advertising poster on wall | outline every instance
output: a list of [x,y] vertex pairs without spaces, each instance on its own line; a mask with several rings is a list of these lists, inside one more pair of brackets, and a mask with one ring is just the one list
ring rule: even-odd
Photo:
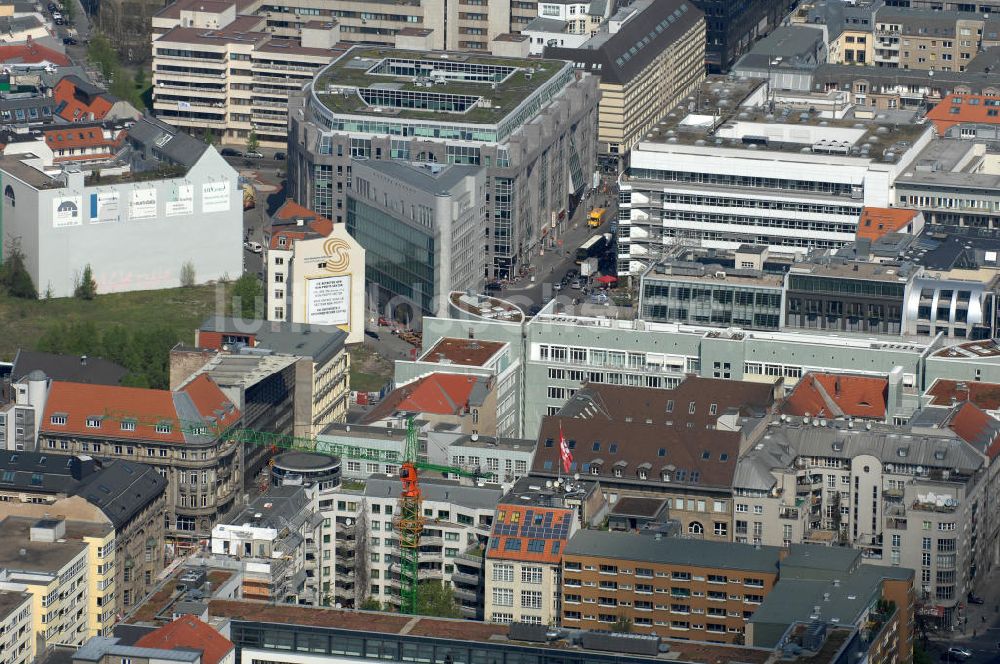
[[230,188],[230,182],[228,180],[217,182],[209,182],[202,185],[202,213],[226,212],[230,210],[231,203]]
[[82,197],[78,196],[65,196],[53,198],[53,227],[60,228],[74,226],[78,226],[82,224]]
[[118,191],[108,191],[106,192],[95,192],[90,194],[89,209],[89,217],[90,223],[102,223],[115,222],[120,220],[120,196]]
[[129,208],[129,218],[133,220],[155,218],[157,214],[157,190],[153,188],[137,189],[133,190]]
[[344,325],[350,322],[350,275],[310,278],[307,283],[307,323],[317,325]]
[[176,187],[173,193],[172,200],[168,200],[165,204],[165,215],[169,217],[173,216],[190,215],[194,213],[194,189],[193,185],[187,184],[183,184]]

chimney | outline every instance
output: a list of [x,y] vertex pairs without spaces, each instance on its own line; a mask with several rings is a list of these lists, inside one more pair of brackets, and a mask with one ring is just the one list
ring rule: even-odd
[[81,355],[80,358],[80,363],[85,366],[87,365],[87,361],[88,359],[87,355]]

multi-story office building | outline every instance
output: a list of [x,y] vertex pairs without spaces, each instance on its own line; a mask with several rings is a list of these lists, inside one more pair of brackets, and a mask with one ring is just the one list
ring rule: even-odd
[[263,233],[265,272],[265,318],[270,321],[329,326],[334,325],[347,333],[347,344],[360,343],[364,338],[366,250],[347,232],[346,224],[336,224],[291,200],[287,200],[270,218],[270,223]]
[[908,430],[876,424],[860,427],[845,419],[822,419],[815,417],[772,423],[741,460],[733,486],[737,540],[779,546],[800,541],[849,545],[860,550],[864,558],[872,564],[907,567],[918,571],[914,583],[920,601],[949,625],[958,604],[971,592],[981,573],[992,564],[996,550],[997,519],[989,513],[993,499],[986,490],[987,456],[949,431]]
[[[934,134],[927,126],[909,124],[915,117],[895,118],[882,125],[877,121],[839,120],[825,112],[791,106],[768,108],[767,87],[740,81],[709,81],[703,87],[699,109],[679,108],[632,152],[630,172],[621,181],[618,222],[619,274],[640,274],[674,244],[733,249],[744,243],[766,246],[773,252],[802,254],[813,248],[833,249],[853,240],[863,207],[890,205],[892,184]],[[878,147],[886,134],[896,141],[888,148]]]
[[653,632],[668,637],[714,642],[734,643],[743,639],[746,621],[777,583],[781,550],[776,547],[740,545],[731,543],[657,537],[650,533],[642,534],[581,530],[571,538],[563,555],[561,599],[562,607],[561,623],[563,627],[595,630],[612,628],[625,622],[636,632],[646,634]]
[[408,309],[409,326],[418,327],[423,314],[446,315],[451,291],[481,292],[486,274],[486,254],[483,242],[487,228],[488,203],[486,170],[482,166],[424,163],[420,164],[358,158],[352,162],[352,184],[348,192],[346,228],[365,251],[368,294],[380,315],[399,321],[401,307]]
[[32,629],[32,596],[28,593],[16,590],[2,589],[0,593],[0,632],[3,636],[3,640],[0,644],[5,655],[5,660],[11,664],[27,664],[34,660],[34,635]]
[[705,78],[705,16],[692,4],[684,0],[639,0],[622,8],[586,42],[576,47],[552,47],[545,50],[546,57],[570,60],[579,68],[600,77],[601,98],[598,149],[601,154],[624,156],[664,115],[687,97]]
[[[907,8],[887,6],[877,10],[874,28],[874,64],[879,67],[941,71],[963,71],[979,51],[985,37],[983,29],[997,22],[982,14],[976,15],[965,12]],[[995,35],[996,26],[991,27]]]
[[789,6],[788,0],[749,0],[745,2],[735,3],[728,0],[692,0],[692,4],[704,12],[706,19],[707,37],[706,64],[710,73],[726,72],[734,62],[758,40],[780,23]]
[[208,536],[217,517],[231,509],[243,489],[244,475],[247,471],[242,445],[222,434],[241,421],[241,413],[208,376],[199,376],[177,391],[53,382],[49,391],[39,437],[38,451],[89,456],[104,460],[135,460],[154,467],[168,482],[164,519],[167,523],[166,539],[177,548],[192,547],[197,540]]
[[888,335],[899,335],[902,331],[905,294],[912,281],[915,270],[908,264],[883,265],[856,261],[838,260],[836,256],[795,264],[786,276],[785,300],[786,306],[784,321],[787,328],[809,328],[836,331],[863,332]]
[[745,329],[778,330],[783,326],[784,273],[789,269],[791,261],[770,261],[767,248],[743,245],[734,252],[699,252],[678,247],[667,257],[654,263],[640,278],[639,305],[641,317],[647,321],[702,325],[736,326]]
[[207,9],[203,3],[184,1],[165,6],[153,17],[153,110],[159,118],[193,133],[211,132],[224,144],[245,145],[252,133],[264,146],[283,147],[286,141],[288,121],[286,109],[289,94],[301,88],[319,68],[329,63],[337,53],[333,48],[340,37],[336,23],[318,21],[311,11],[292,38],[277,38],[268,28],[272,12],[261,9],[258,15],[244,15],[245,7],[234,2],[216,2]]
[[498,58],[487,56],[355,47],[321,72],[304,91],[289,102],[288,179],[291,196],[319,214],[338,222],[346,220],[347,193],[352,186],[352,159],[413,161],[484,166],[490,184],[485,243],[488,270],[493,277],[511,277],[547,243],[560,237],[595,168],[599,93],[595,76],[578,74],[571,63],[551,60]]
[[242,214],[236,171],[211,147],[148,116],[131,124],[124,144],[112,160],[82,165],[54,164],[61,147],[41,140],[18,144],[19,152],[0,157],[4,190],[2,204],[5,238],[18,238],[28,272],[40,293],[50,292],[54,297],[71,297],[85,267],[90,266],[99,293],[162,289],[180,286],[183,267],[190,264],[199,283],[242,272]]
[[[124,614],[151,592],[164,565],[164,521],[167,481],[151,466],[124,460],[112,461],[100,467],[90,456],[69,456],[47,452],[21,451],[0,456],[0,473],[4,477],[0,489],[0,516],[44,518],[56,513],[75,523],[87,523],[96,528],[112,528],[114,556],[105,555],[102,544],[90,553],[102,575],[103,589],[115,600],[110,608],[101,601],[103,612]],[[97,631],[104,634],[112,624],[106,621]]]
[[319,577],[306,568],[307,559],[316,560],[319,556],[321,517],[310,509],[310,499],[305,488],[288,484],[271,488],[246,506],[242,511],[213,527],[210,550],[213,555],[239,560],[242,576],[241,597],[266,601],[315,605],[320,603]]
[[[276,360],[276,367],[284,366],[282,359],[293,362],[294,382],[286,385],[291,391],[294,420],[294,433],[298,436],[309,436],[318,428],[346,419],[349,395],[350,356],[346,348],[349,333],[335,325],[317,325],[272,321],[253,321],[249,323],[236,319],[218,316],[208,318],[195,333],[196,345],[200,348],[209,348],[223,351],[222,357],[236,359],[241,352],[256,355],[266,355]],[[189,375],[194,376],[206,371],[212,376],[214,360]],[[262,429],[282,434],[281,427],[272,429],[278,422],[277,418]],[[246,422],[247,428],[263,428]],[[217,381],[227,388],[229,383]],[[257,413],[266,419],[267,413]],[[351,308],[353,304],[349,303],[344,307]]]

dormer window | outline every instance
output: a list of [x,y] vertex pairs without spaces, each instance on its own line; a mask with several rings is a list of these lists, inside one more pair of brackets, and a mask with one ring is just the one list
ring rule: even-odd
[[590,466],[590,473],[593,475],[599,475],[600,473],[600,466],[596,464]]
[[642,469],[639,469],[637,473],[638,474],[638,478],[642,480],[646,480],[647,478],[647,474],[646,470]]
[[136,420],[123,420],[120,424],[120,431],[136,431]]
[[55,425],[66,425],[67,421],[67,416],[64,414],[55,414],[50,417],[50,424]]
[[86,428],[101,428],[102,424],[102,418],[98,417],[88,417],[86,420]]
[[162,422],[164,423],[158,423],[155,428],[156,433],[167,434],[171,433],[172,428],[170,423]]
[[668,471],[664,471],[662,472],[661,473],[661,478],[663,482],[665,482],[669,483],[671,480],[671,475]]
[[614,471],[614,476],[619,478],[622,477],[622,469],[619,467],[615,467],[613,473]]

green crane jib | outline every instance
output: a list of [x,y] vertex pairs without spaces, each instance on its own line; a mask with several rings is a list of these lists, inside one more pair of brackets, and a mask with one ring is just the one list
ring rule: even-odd
[[161,434],[175,430],[196,435],[212,435],[226,438],[240,443],[269,447],[272,451],[295,450],[314,452],[355,460],[379,461],[397,464],[402,485],[395,524],[399,546],[400,613],[416,614],[418,607],[419,569],[419,545],[423,524],[418,471],[428,471],[476,479],[490,476],[478,469],[468,470],[460,467],[428,463],[418,459],[418,435],[413,416],[408,418],[405,447],[402,456],[396,451],[341,444],[310,437],[299,437],[236,427],[223,428],[213,421],[195,421],[181,420],[174,417],[137,417],[126,413],[106,411],[103,419],[133,422],[135,426],[153,427]]

